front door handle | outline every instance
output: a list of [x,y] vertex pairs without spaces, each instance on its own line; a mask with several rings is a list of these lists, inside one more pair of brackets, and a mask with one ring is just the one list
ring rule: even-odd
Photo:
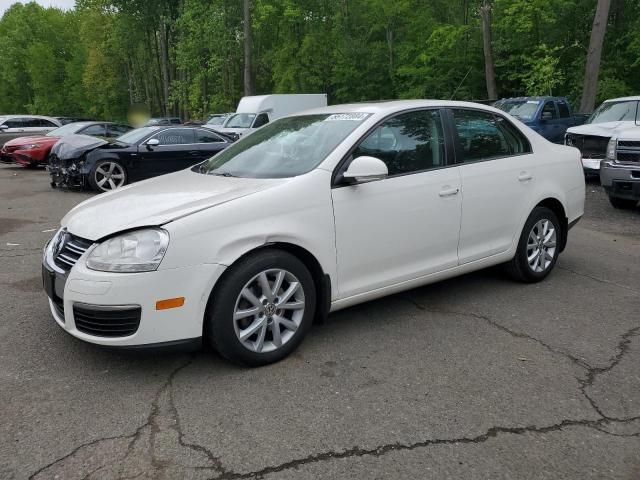
[[518,180],[521,182],[527,182],[533,179],[533,176],[527,172],[523,172],[525,171],[519,173]]
[[459,188],[453,188],[446,186],[448,187],[444,187],[439,193],[439,197],[447,197],[457,195],[459,192]]
[[192,156],[197,156],[201,153],[198,151],[191,151],[188,153]]

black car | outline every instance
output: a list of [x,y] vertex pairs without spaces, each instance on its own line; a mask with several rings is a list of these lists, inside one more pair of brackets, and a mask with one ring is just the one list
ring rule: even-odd
[[221,133],[205,128],[181,126],[177,127],[165,127],[154,126],[139,128],[125,134],[110,142],[83,135],[74,135],[63,138],[53,147],[49,160],[49,171],[52,178],[51,187],[61,186],[83,188],[88,187],[100,191],[109,191],[129,183],[188,168],[209,158],[233,143],[233,139]]

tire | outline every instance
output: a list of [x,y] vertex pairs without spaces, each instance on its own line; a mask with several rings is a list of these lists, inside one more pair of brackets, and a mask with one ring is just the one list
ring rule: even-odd
[[617,209],[631,209],[635,208],[636,204],[638,203],[637,200],[629,199],[625,199],[612,196],[609,196],[609,200],[612,206]]
[[[269,249],[251,254],[228,269],[212,293],[206,315],[204,334],[211,346],[227,359],[238,364],[255,367],[279,361],[294,351],[303,339],[313,322],[316,305],[316,291],[314,281],[308,269],[297,257],[281,250]],[[266,294],[263,287],[265,278],[269,287]],[[280,298],[287,294],[288,298]]]
[[104,160],[97,162],[91,170],[89,176],[89,183],[92,189],[102,192],[108,192],[120,187],[126,185],[128,179],[126,171],[122,164],[115,160]]
[[[526,283],[533,283],[541,281],[553,270],[560,252],[559,247],[564,234],[559,220],[553,211],[545,207],[538,206],[534,209],[525,223],[518,244],[517,250],[513,259],[506,266],[506,270],[513,279]],[[550,237],[544,242],[543,234]],[[531,256],[532,260],[528,261]]]

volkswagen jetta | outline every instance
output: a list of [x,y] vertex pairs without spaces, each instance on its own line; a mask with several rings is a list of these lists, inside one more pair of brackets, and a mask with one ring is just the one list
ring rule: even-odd
[[583,214],[585,188],[579,151],[570,147],[553,145],[502,111],[471,103],[415,100],[323,107],[276,120],[195,167],[121,188],[83,202],[64,216],[60,229],[44,250],[43,279],[54,320],[71,335],[89,342],[114,347],[150,347],[206,341],[228,359],[248,365],[262,365],[284,358],[299,345],[314,320],[344,307],[497,264],[505,264],[510,274],[523,282],[539,282],[551,272],[566,243],[569,229]]

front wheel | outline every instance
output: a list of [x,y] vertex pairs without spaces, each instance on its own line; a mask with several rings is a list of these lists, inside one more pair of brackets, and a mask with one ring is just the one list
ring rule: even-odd
[[316,295],[314,281],[306,266],[295,256],[281,250],[265,250],[250,255],[229,269],[213,292],[206,320],[207,326],[206,330],[209,342],[224,357],[234,362],[251,366],[260,366],[278,361],[290,354],[300,343],[313,322],[316,305]]
[[127,183],[127,176],[125,168],[118,162],[114,160],[104,160],[98,162],[91,170],[89,177],[89,183],[93,189],[103,192],[107,192],[123,186]]
[[551,210],[545,207],[536,207],[532,212],[526,222],[522,231],[515,256],[506,266],[509,274],[515,279],[523,282],[530,283],[541,281],[549,274],[554,267],[559,254],[559,246],[563,235],[557,215]]
[[609,196],[609,200],[611,204],[614,208],[621,209],[633,209],[638,202],[632,199],[625,199],[612,196]]

